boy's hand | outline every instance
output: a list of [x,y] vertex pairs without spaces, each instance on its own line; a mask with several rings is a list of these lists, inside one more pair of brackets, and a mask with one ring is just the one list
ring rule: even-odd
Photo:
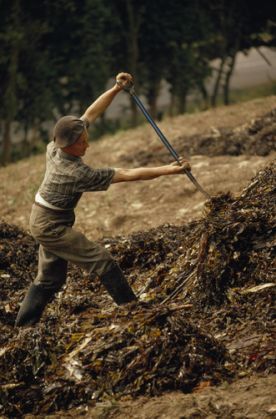
[[175,166],[176,170],[176,173],[182,173],[186,170],[191,170],[191,166],[189,162],[185,159],[181,157],[179,159],[181,164],[180,166],[178,162],[171,163],[173,164],[170,165]]
[[116,85],[119,90],[121,90],[128,87],[132,87],[131,86],[133,83],[133,78],[131,74],[122,72],[122,73],[117,74],[116,79]]

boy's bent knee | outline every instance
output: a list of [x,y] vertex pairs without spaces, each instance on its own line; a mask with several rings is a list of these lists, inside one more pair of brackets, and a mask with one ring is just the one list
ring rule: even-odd
[[92,265],[89,271],[90,271],[91,274],[95,274],[100,277],[111,269],[114,265],[116,263],[110,253],[103,248],[100,253],[98,258],[90,265]]

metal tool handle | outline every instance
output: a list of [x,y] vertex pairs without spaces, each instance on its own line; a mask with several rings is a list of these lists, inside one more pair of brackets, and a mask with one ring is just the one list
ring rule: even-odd
[[[165,136],[151,117],[141,101],[135,92],[134,85],[130,83],[128,87],[127,85],[124,89],[126,91],[130,94],[135,102],[142,112],[157,134],[165,146],[169,151],[176,161],[181,165],[180,157],[176,151],[172,146]],[[191,181],[195,186],[207,199],[211,199],[211,197],[201,186],[197,181],[190,171],[184,168],[184,172]]]

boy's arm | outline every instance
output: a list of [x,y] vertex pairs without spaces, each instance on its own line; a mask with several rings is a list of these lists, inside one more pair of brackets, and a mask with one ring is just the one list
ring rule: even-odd
[[169,165],[151,168],[144,168],[126,169],[116,168],[115,173],[112,179],[111,183],[128,182],[132,181],[147,180],[153,179],[161,176],[168,175],[180,174],[184,172],[184,170],[190,170],[190,164],[186,160],[182,159],[181,162],[181,166],[177,163],[173,163]]
[[89,106],[85,112],[81,117],[81,119],[86,119],[90,123],[96,120],[106,109],[111,103],[114,98],[120,91],[124,89],[125,86],[129,85],[133,80],[131,75],[127,73],[119,73],[116,77],[116,84],[112,88],[108,90],[100,96]]

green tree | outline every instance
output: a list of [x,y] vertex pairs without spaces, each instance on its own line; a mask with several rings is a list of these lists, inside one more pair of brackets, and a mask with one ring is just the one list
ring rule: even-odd
[[79,1],[73,0],[61,0],[58,2],[48,2],[47,11],[47,18],[49,23],[50,29],[47,39],[51,61],[55,67],[56,77],[55,102],[58,114],[61,115],[72,112],[81,113],[85,107],[103,91],[110,75],[110,69],[112,54],[110,47],[112,40],[112,34],[108,32],[111,18],[111,12],[108,2],[104,0],[83,0]]
[[14,0],[9,3],[2,1],[1,4],[1,10],[7,7],[5,15],[1,13],[1,18],[0,22],[1,28],[0,38],[2,51],[0,61],[1,87],[1,92],[0,96],[1,104],[1,118],[3,121],[3,131],[2,150],[1,163],[5,164],[9,162],[11,154],[11,132],[12,124],[15,119],[18,110],[17,95],[18,84],[20,83],[20,74],[18,70],[19,51],[21,50],[24,35],[20,26],[21,15],[20,0]]
[[[206,14],[209,15],[209,19],[213,26],[213,33],[212,40],[216,40],[212,43],[213,49],[209,58],[220,58],[220,63],[217,72],[213,91],[211,99],[211,105],[216,107],[219,90],[222,89],[223,97],[225,105],[229,103],[229,89],[231,77],[234,69],[237,53],[240,51],[247,51],[249,48],[261,45],[272,44],[276,41],[273,32],[273,25],[269,26],[271,19],[275,21],[275,11],[271,2],[263,2],[261,9],[257,3],[247,0],[235,0],[228,2],[225,0],[212,0],[205,5]],[[266,32],[267,39],[262,36]]]
[[146,97],[148,102],[151,115],[155,118],[157,117],[157,102],[161,86],[161,82],[164,78],[168,65],[168,58],[170,54],[170,45],[172,25],[171,17],[172,17],[178,2],[174,2],[168,9],[166,0],[155,1],[145,0],[145,18],[142,23],[140,37],[139,36],[140,44],[140,57],[141,79],[143,86],[142,90]]
[[171,86],[171,94],[172,100],[171,109],[171,113],[180,113],[185,112],[186,108],[187,97],[190,92],[194,90],[199,90],[202,95],[206,106],[208,101],[208,95],[204,83],[204,81],[210,72],[208,53],[209,54],[205,39],[209,37],[211,32],[210,22],[203,11],[199,0],[192,2],[186,2],[176,1],[170,11],[172,15],[169,20],[171,23],[170,35],[169,39],[170,43],[170,50],[167,56],[167,65],[166,78]]
[[[141,26],[143,21],[146,17],[145,14],[145,0],[136,3],[134,0],[114,0],[112,3],[112,15],[114,20],[110,26],[115,36],[114,41],[111,47],[113,51],[113,61],[112,68],[114,72],[125,71],[129,72],[134,76],[136,91],[139,92],[140,88],[141,67],[140,64],[140,54]],[[130,104],[132,116],[132,124],[133,126],[137,125],[138,115],[137,108],[134,102],[130,98]]]
[[1,105],[0,117],[2,121],[3,129],[1,163],[6,164],[11,160],[12,154],[12,134],[15,122],[19,123],[21,128],[23,128],[25,141],[21,144],[26,148],[28,133],[29,129],[34,127],[35,123],[46,119],[49,115],[52,103],[47,96],[48,88],[45,72],[48,67],[45,53],[39,49],[41,39],[46,32],[46,28],[35,4],[36,3],[28,2],[28,8],[23,0],[14,0],[11,2],[2,1],[0,9],[6,11],[1,15],[0,20],[1,22],[0,35],[2,50],[0,62],[1,86],[1,95],[0,99]]
[[[65,0],[36,2],[32,0],[0,0],[0,122],[2,145],[1,163],[10,161],[12,152],[11,141],[15,121],[24,133],[23,153],[27,154],[36,146],[29,141],[34,128],[41,131],[44,122],[68,113],[82,113],[86,106],[103,91],[110,76],[117,72],[125,70],[134,74],[136,90],[145,93],[152,116],[157,117],[157,103],[161,81],[165,79],[170,83],[174,112],[185,112],[188,94],[196,90],[200,91],[207,106],[208,100],[205,81],[210,74],[210,59],[219,58],[220,62],[212,95],[212,104],[216,105],[219,90],[223,92],[225,103],[229,103],[229,87],[238,51],[246,51],[253,46],[276,45],[276,34],[275,13],[272,2],[265,1],[260,9],[254,2],[247,0],[228,2],[224,0],[176,0],[169,5],[165,0],[143,0],[136,3],[132,0]],[[130,98],[133,125],[137,123],[137,107]]]

